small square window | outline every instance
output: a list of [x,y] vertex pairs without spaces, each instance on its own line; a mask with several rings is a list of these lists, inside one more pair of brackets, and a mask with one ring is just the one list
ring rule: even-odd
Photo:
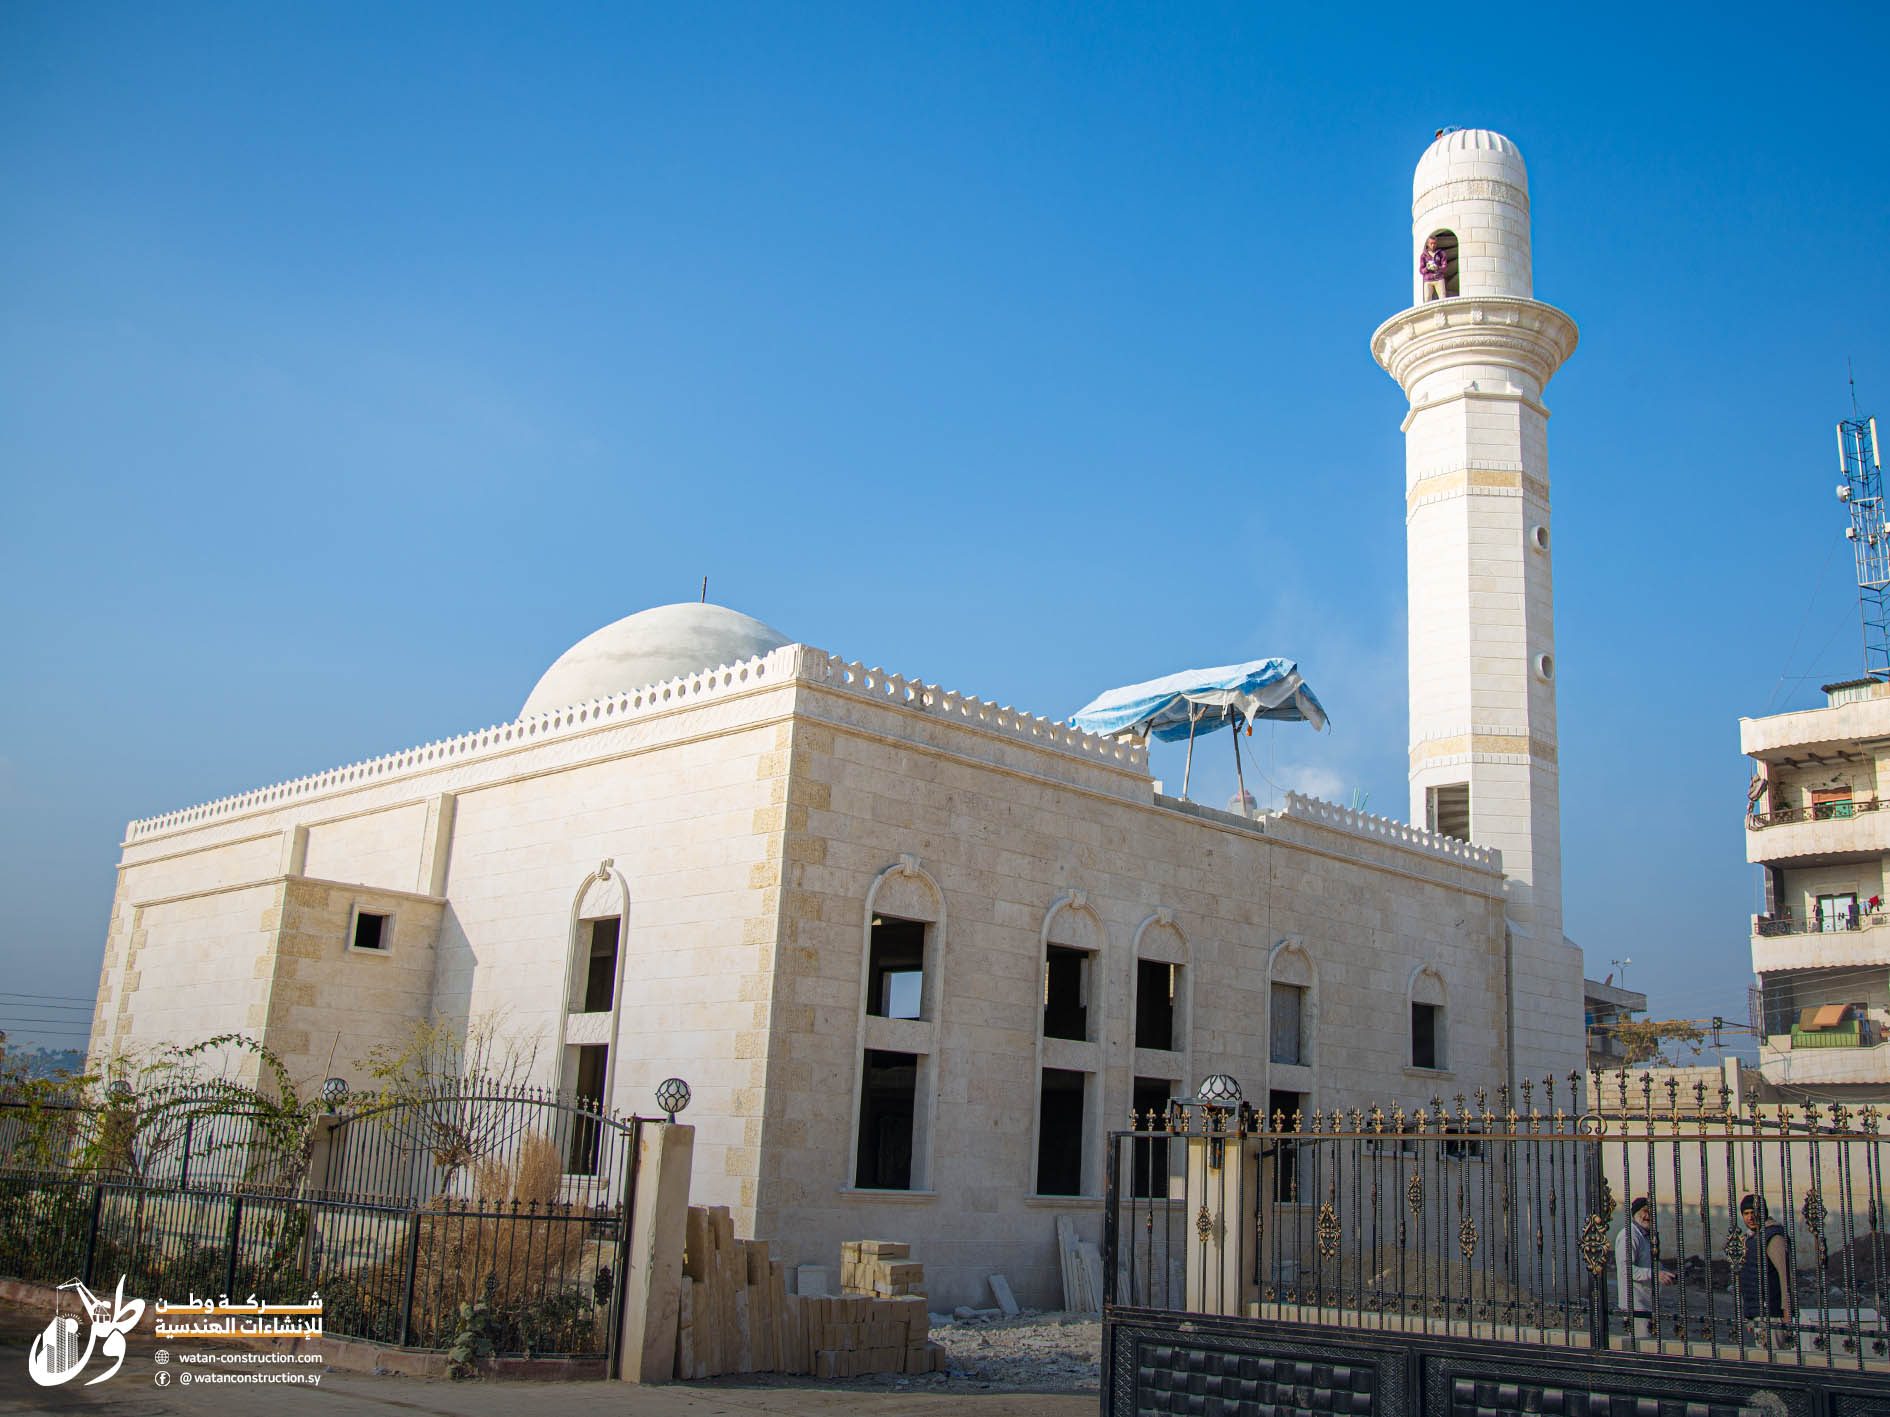
[[350,944],[356,949],[383,952],[387,950],[391,942],[391,915],[358,910],[355,916]]

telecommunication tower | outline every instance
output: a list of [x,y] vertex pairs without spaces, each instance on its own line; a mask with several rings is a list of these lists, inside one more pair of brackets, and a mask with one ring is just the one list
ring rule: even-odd
[[1836,424],[1840,473],[1843,479],[1835,491],[1840,501],[1847,505],[1851,522],[1845,535],[1853,543],[1864,644],[1866,677],[1890,682],[1890,526],[1886,525],[1880,452],[1875,418],[1856,417]]

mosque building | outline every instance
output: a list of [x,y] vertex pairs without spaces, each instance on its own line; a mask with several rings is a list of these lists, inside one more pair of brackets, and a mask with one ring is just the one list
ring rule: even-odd
[[716,604],[665,605],[610,623],[557,657],[508,723],[130,824],[123,843],[93,1030],[93,1062],[235,1030],[262,1040],[301,1078],[359,1077],[354,1061],[432,1018],[460,1028],[490,1017],[536,1052],[537,1083],[648,1114],[657,1082],[681,1075],[694,1089],[694,1201],[733,1207],[738,1231],[767,1239],[789,1263],[831,1263],[841,1240],[883,1234],[912,1242],[936,1305],[982,1302],[986,1275],[1002,1270],[1026,1305],[1059,1302],[1056,1215],[1100,1235],[1106,1133],[1218,1072],[1272,1110],[1412,1102],[1582,1065],[1581,957],[1561,936],[1544,385],[1576,341],[1569,318],[1531,297],[1527,179],[1515,146],[1493,132],[1442,134],[1417,167],[1412,250],[1448,248],[1445,285],[1383,324],[1371,348],[1407,393],[1412,825],[1291,794],[1274,810],[1223,812],[1168,795],[1149,773],[1145,738],[1097,734],[835,655]]

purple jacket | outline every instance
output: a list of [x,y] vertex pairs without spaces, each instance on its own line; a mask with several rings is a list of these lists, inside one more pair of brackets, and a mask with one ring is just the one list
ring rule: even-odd
[[1448,261],[1448,255],[1442,248],[1422,250],[1419,257],[1419,272],[1424,281],[1445,280]]

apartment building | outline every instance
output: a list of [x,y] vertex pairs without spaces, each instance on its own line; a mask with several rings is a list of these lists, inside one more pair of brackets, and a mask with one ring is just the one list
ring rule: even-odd
[[1747,819],[1747,860],[1762,870],[1763,908],[1751,918],[1751,957],[1760,982],[1761,1071],[1769,1083],[1837,1100],[1890,1099],[1890,918],[1883,909],[1890,844],[1890,813],[1882,810],[1890,780],[1890,683],[1865,679],[1824,686],[1826,707],[1741,720],[1741,749],[1756,763]]

